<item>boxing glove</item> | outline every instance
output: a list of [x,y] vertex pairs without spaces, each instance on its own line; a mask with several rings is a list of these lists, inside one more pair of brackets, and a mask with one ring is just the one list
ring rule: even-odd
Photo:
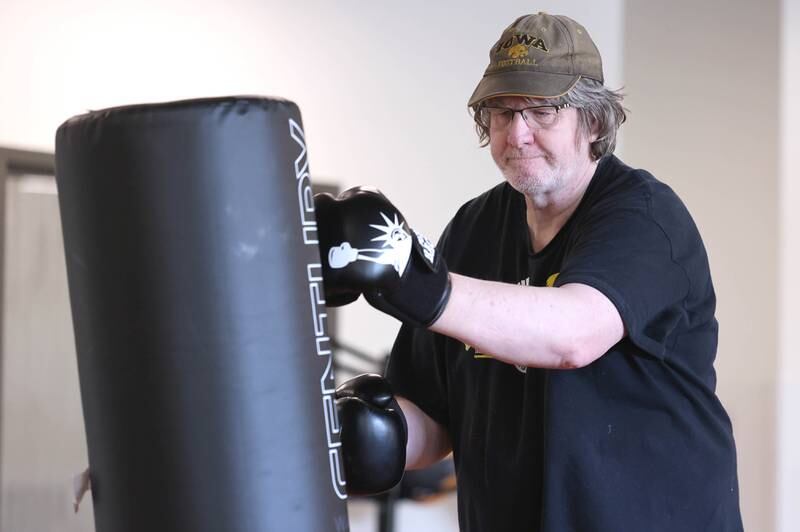
[[366,495],[379,493],[391,489],[402,479],[406,459],[407,427],[405,418],[385,378],[375,374],[363,374],[343,383],[335,390],[335,398],[341,431],[341,440],[347,490],[350,495]]
[[430,241],[410,228],[402,215],[383,194],[373,188],[357,187],[345,191],[336,198],[328,194],[315,195],[315,204],[326,301],[330,307],[355,301],[362,292],[371,305],[411,325],[427,327],[436,321],[443,311],[449,298],[451,286],[447,267]]

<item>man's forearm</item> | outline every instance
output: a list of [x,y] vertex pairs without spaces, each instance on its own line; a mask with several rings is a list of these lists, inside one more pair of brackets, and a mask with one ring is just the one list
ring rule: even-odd
[[586,285],[572,284],[557,288],[532,287],[487,281],[451,274],[452,290],[448,306],[430,329],[459,340],[483,353],[507,362],[524,366],[568,369],[587,365],[603,354],[624,336],[624,326],[617,310],[602,293]]
[[413,403],[405,398],[397,397],[397,401],[405,417],[408,428],[408,438],[406,450],[406,469],[420,469],[428,466],[445,457],[451,450],[451,444],[450,439],[445,429]]

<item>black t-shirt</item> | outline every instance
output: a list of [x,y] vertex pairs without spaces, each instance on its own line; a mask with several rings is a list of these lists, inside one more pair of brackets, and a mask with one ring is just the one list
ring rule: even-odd
[[628,335],[593,363],[581,369],[555,370],[515,367],[453,339],[426,330],[401,327],[386,373],[397,394],[408,398],[446,428],[452,440],[458,483],[458,510],[461,530],[472,532],[741,532],[735,450],[730,421],[715,393],[716,378],[713,366],[717,345],[715,298],[705,248],[691,216],[674,192],[647,172],[629,168],[612,155],[602,159],[576,211],[550,243],[536,254],[531,250],[523,196],[504,182],[462,206],[440,239],[439,248],[451,271],[476,278],[538,287],[580,283],[599,289],[618,308]]

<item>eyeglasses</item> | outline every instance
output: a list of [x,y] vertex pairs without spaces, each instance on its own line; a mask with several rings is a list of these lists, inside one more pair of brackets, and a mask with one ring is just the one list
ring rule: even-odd
[[480,124],[488,128],[498,129],[502,129],[508,126],[513,120],[514,114],[519,113],[528,127],[532,129],[546,129],[552,126],[557,122],[559,111],[564,109],[570,107],[569,103],[558,105],[551,105],[533,106],[520,109],[514,109],[506,107],[492,106],[483,106],[478,111],[477,118]]

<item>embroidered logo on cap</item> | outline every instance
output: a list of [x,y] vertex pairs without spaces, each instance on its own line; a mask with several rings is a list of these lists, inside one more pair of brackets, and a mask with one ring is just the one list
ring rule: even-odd
[[508,56],[515,59],[528,56],[528,48],[522,44],[518,44],[508,49]]
[[504,50],[508,50],[514,48],[522,47],[526,49],[535,48],[547,53],[549,53],[549,48],[543,39],[539,37],[525,33],[526,34],[513,34],[507,39],[499,43],[493,52],[497,54]]
[[500,42],[494,50],[494,54],[496,63],[489,66],[489,70],[495,70],[518,66],[536,66],[538,63],[535,57],[530,56],[530,50],[534,48],[542,52],[549,53],[549,48],[543,39],[529,34],[514,34],[507,39]]

